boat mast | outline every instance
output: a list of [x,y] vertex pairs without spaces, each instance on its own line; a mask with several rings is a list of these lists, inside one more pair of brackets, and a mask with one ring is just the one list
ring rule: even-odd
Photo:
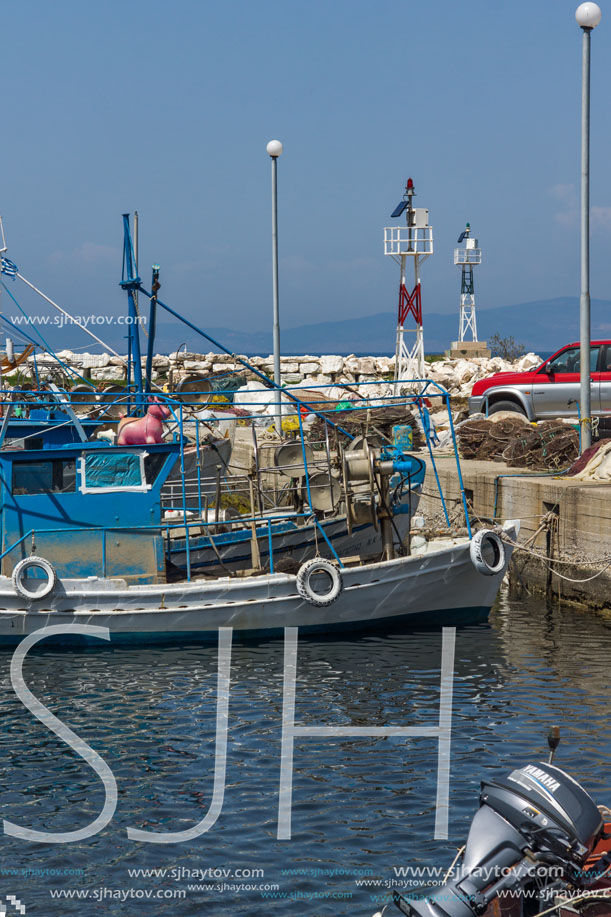
[[141,395],[143,391],[143,386],[140,343],[136,294],[141,282],[137,269],[137,264],[131,237],[129,218],[129,214],[123,214],[124,230],[124,242],[122,280],[120,285],[128,294],[128,338],[130,359],[128,369],[128,386],[131,379],[131,367],[133,367],[133,374],[136,396]]
[[[4,253],[7,251],[2,220],[0,215],[0,235],[1,239],[0,256],[0,274],[1,272],[2,262]],[[2,395],[4,387],[2,358],[0,354],[0,398]],[[2,313],[2,309],[1,298],[0,301],[0,317]],[[8,359],[8,339],[7,337],[7,361]],[[2,414],[2,408],[0,405],[0,417]]]
[[159,281],[159,265],[152,265],[152,280],[150,304],[147,357],[145,375],[145,393],[150,394],[152,387],[152,378],[154,347],[156,328],[157,296],[158,291],[161,285]]

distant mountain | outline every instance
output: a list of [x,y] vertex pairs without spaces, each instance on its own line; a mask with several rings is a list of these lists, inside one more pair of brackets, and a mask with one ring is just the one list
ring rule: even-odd
[[[490,309],[477,309],[478,337],[483,341],[496,333],[503,337],[512,336],[528,350],[549,354],[579,336],[579,297],[561,297]],[[396,334],[396,312],[381,312],[352,319],[321,322],[281,328],[281,348],[284,355],[334,353],[393,354]],[[272,350],[271,320],[269,329],[248,331],[236,328],[202,326],[205,331],[231,351],[237,353],[268,355]],[[186,344],[188,350],[199,353],[213,351],[217,349],[187,327],[177,322],[158,322],[155,344],[156,353],[169,353]],[[446,351],[458,335],[458,309],[448,314],[424,312],[424,333],[425,351],[434,353]],[[69,327],[59,328],[51,324],[44,328],[45,339],[57,350],[73,347],[94,352],[101,352],[93,340],[85,338],[83,332]],[[611,337],[611,301],[592,300],[592,337]],[[92,329],[122,354],[126,349],[125,325],[109,325],[102,329],[96,326]],[[147,346],[147,338],[141,335],[143,354]]]
[[[548,353],[579,337],[579,297],[560,297],[492,309],[478,309],[477,314],[478,338],[486,340],[495,333],[503,337],[512,336],[528,350]],[[281,349],[283,354],[360,353],[394,353],[396,313],[384,312],[348,320],[314,323],[281,330]],[[233,352],[266,355],[272,351],[272,330],[247,332],[219,327],[210,327],[203,329]],[[448,314],[424,313],[424,339],[426,352],[444,352],[458,336],[458,311]],[[206,345],[203,339],[176,324],[160,323],[157,330],[156,352],[170,352],[186,341],[189,350],[199,352],[216,349]],[[611,301],[593,299],[591,303],[592,338],[611,338]]]

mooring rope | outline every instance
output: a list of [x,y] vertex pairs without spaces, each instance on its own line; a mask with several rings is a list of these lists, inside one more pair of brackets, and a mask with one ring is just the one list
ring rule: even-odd
[[[527,546],[528,542],[520,543],[516,542],[503,532],[502,537],[505,542],[513,546],[516,552],[521,551],[531,556],[544,562],[551,573],[563,580],[577,584],[590,582],[604,573],[611,565],[611,558],[609,554],[592,561],[580,561],[573,559],[566,559],[558,558],[553,560],[546,555],[540,553]],[[583,579],[573,578],[566,575],[555,569],[551,564],[562,564],[575,567],[591,567],[603,562],[604,566],[591,576]],[[529,540],[531,541],[553,520],[547,519],[539,528]],[[551,513],[547,516],[556,516]]]

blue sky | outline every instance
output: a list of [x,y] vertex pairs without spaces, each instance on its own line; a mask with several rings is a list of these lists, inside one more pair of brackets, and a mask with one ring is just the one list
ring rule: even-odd
[[[476,275],[476,303],[482,308],[579,293],[579,231],[578,218],[581,40],[573,0],[396,2],[261,0],[254,2],[104,0],[98,3],[22,0],[3,21],[3,113],[0,202],[10,256],[23,273],[74,313],[120,313],[121,212],[139,210],[141,221],[141,272],[148,282],[152,262],[161,263],[162,297],[205,325],[261,330],[271,323],[270,161],[264,149],[269,138],[281,138],[286,151],[279,161],[280,291],[284,327],[396,309],[398,269],[383,253],[382,232],[409,176],[415,180],[418,205],[429,209],[437,249],[422,269],[424,311],[458,312],[459,274],[451,255],[465,220],[470,220],[485,255]],[[604,15],[592,38],[592,296],[611,299],[611,178],[608,167],[611,132],[607,88],[611,81],[611,14]],[[29,308],[33,302],[18,285],[11,288]]]

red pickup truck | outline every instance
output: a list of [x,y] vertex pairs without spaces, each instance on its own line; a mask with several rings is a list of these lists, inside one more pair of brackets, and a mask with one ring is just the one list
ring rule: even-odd
[[[483,412],[489,414],[506,410],[522,413],[531,421],[560,417],[577,418],[580,393],[580,364],[579,343],[572,343],[564,347],[538,367],[526,372],[510,372],[498,373],[475,383],[469,401],[469,413]],[[611,413],[611,341],[591,341],[590,354],[591,392],[591,411],[593,416]]]

